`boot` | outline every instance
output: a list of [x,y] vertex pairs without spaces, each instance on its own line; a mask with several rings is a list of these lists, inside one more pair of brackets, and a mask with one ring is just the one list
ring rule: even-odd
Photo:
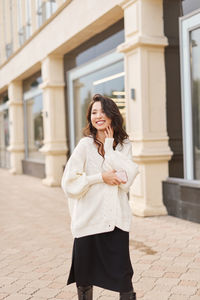
[[136,293],[134,291],[130,291],[130,292],[121,293],[120,291],[120,300],[136,300]]
[[93,298],[93,286],[91,285],[89,286],[81,286],[77,287],[78,293],[78,300],[92,300]]

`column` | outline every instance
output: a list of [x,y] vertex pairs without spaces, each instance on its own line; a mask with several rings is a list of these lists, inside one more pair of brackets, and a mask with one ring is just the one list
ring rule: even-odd
[[166,127],[166,96],[165,77],[164,54],[164,49],[168,42],[163,32],[163,13],[162,0],[124,0],[121,5],[124,10],[125,34],[125,42],[118,47],[118,50],[124,53],[125,57],[125,72],[126,108],[127,130],[133,145],[133,156],[135,161],[139,164],[140,172],[130,191],[130,204],[135,215],[142,216],[146,216],[165,215],[167,212],[162,200],[162,182],[168,175],[168,162],[171,158],[172,154],[168,144],[168,137]]
[[51,186],[56,186],[60,185],[64,166],[66,162],[66,156],[67,150],[66,141],[65,118],[64,91],[64,81],[63,60],[62,56],[49,55],[42,62],[42,73],[43,83],[40,85],[43,90],[43,98],[44,132],[44,145],[41,150],[45,155],[45,159],[46,177],[43,181],[44,184]]
[[23,96],[22,81],[14,81],[9,84],[8,88],[8,92],[9,102],[8,101],[9,109],[9,113],[10,135],[10,146],[8,147],[8,151],[10,151],[10,161],[11,167],[10,172],[13,174],[21,174],[22,172],[22,164],[21,162],[24,157],[24,125],[23,118],[24,120],[23,113],[23,100],[22,102]]

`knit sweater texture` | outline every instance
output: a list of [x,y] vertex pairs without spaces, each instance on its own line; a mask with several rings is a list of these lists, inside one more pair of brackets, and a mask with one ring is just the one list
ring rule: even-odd
[[[79,142],[68,161],[65,168],[61,184],[62,188],[68,199],[69,210],[71,217],[71,227],[72,235],[76,238],[99,233],[108,232],[114,230],[115,226],[125,231],[130,231],[132,214],[127,195],[129,189],[138,173],[138,165],[133,161],[132,154],[132,144],[127,138],[122,145],[118,144],[114,151],[113,146],[113,138],[105,138],[104,149],[105,153],[104,158],[99,154],[96,146],[92,137],[84,137]],[[115,185],[106,184],[103,180],[101,172],[113,170],[125,170],[127,174],[128,179],[125,184]]]

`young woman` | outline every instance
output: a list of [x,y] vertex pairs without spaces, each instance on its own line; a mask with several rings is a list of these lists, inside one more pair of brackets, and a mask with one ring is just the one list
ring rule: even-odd
[[92,300],[93,294],[93,285],[119,292],[121,300],[125,300],[129,299],[136,300],[136,295],[133,289],[132,282],[133,271],[130,259],[129,250],[129,234],[131,223],[132,214],[128,201],[127,193],[135,178],[138,172],[138,166],[132,161],[132,147],[127,134],[122,127],[123,123],[123,119],[115,102],[109,98],[96,94],[89,106],[87,116],[87,125],[84,131],[85,137],[81,139],[72,154],[66,165],[62,180],[62,187],[68,198],[69,207],[71,216],[71,228],[74,239],[73,254],[71,268],[67,284],[76,282],[79,300]]

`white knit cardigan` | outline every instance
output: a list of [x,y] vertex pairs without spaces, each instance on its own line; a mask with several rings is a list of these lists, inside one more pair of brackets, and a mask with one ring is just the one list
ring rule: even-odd
[[[122,147],[119,143],[113,151],[113,138],[106,138],[104,145],[105,154],[104,159],[99,153],[92,137],[83,137],[74,150],[66,165],[62,179],[61,186],[67,196],[71,218],[71,228],[73,237],[81,237],[94,234],[106,232],[114,230],[115,226],[125,231],[130,231],[132,215],[128,200],[127,193],[135,178],[138,173],[138,165],[132,161],[132,146],[129,140],[125,140]],[[105,183],[102,178],[102,172],[112,170],[118,170],[122,169],[126,171],[128,178],[127,183],[118,185],[109,185]]]

